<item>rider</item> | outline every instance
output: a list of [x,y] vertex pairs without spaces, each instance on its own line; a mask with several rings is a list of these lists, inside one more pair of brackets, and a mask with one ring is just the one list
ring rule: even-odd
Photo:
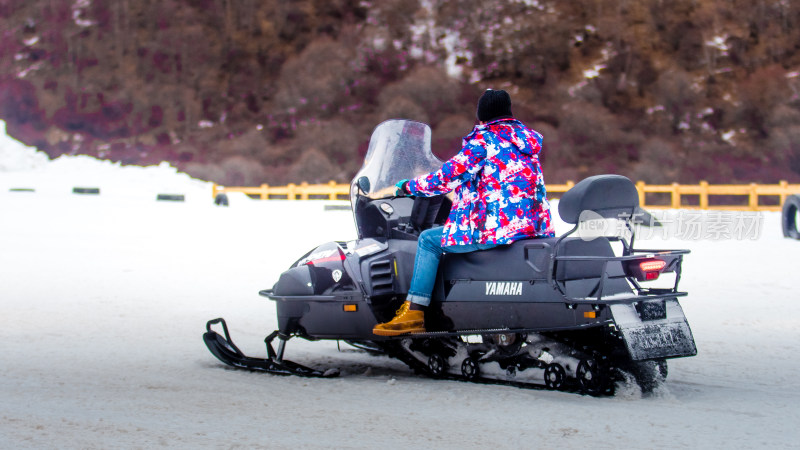
[[432,228],[422,232],[419,237],[412,279],[407,298],[392,321],[374,326],[373,333],[382,336],[393,336],[414,332],[425,332],[424,310],[430,303],[438,265],[443,253],[464,253],[485,250],[526,238],[554,236],[550,211],[538,155],[541,150],[542,136],[512,116],[510,95],[505,91],[488,89],[479,99],[477,110],[478,125],[464,138],[461,151],[443,164],[440,170],[411,179],[397,182],[398,193],[425,197],[445,194],[455,189],[455,199],[445,226]]

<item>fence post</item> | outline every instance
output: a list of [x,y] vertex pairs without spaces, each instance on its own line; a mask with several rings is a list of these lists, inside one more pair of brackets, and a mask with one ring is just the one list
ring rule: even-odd
[[570,180],[569,179],[566,183],[567,191],[574,187],[574,182]]
[[709,186],[708,182],[703,180],[704,181],[700,181],[700,196],[699,200],[700,204],[700,208],[705,210],[708,209],[709,204],[708,203],[708,186]]
[[780,201],[780,207],[781,205],[782,207],[785,202],[787,196],[788,186],[788,182],[785,180],[780,180],[779,184],[781,188]]
[[636,183],[636,187],[638,194],[639,199],[639,203],[642,208],[645,208],[645,202],[646,198],[645,193],[645,182],[641,180],[640,180]]
[[670,206],[674,209],[680,209],[681,205],[681,195],[679,189],[679,183],[672,183],[671,199],[672,201]]
[[296,189],[296,185],[293,183],[289,183],[287,186],[287,200],[296,200],[295,195]]
[[300,185],[300,199],[303,200],[308,200],[309,194],[309,187],[308,183],[304,181]]
[[337,183],[333,180],[330,180],[328,184],[329,189],[328,194],[328,199],[331,200],[337,200],[335,192]]
[[268,184],[262,184],[260,187],[260,199],[263,200],[267,200],[269,197],[269,188]]
[[749,206],[751,210],[758,210],[758,193],[757,189],[758,185],[755,183],[751,183],[750,186],[749,202]]
[[216,183],[212,183],[212,198],[216,199],[218,193],[219,193],[218,189],[218,185]]

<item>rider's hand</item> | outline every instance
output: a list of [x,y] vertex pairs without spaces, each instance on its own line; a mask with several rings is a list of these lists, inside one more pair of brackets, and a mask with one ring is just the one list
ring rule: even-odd
[[409,180],[407,179],[403,179],[396,183],[396,187],[395,196],[409,195],[410,191],[408,190],[408,186]]

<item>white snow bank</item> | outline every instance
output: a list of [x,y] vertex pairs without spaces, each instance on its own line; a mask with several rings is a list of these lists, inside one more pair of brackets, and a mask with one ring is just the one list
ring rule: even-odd
[[71,195],[73,188],[100,188],[100,196],[127,197],[150,201],[155,199],[158,194],[183,194],[186,201],[212,201],[211,183],[194,179],[165,162],[155,166],[122,166],[121,164],[84,155],[70,156],[65,155],[50,161],[45,153],[24,145],[5,134],[5,123],[1,122],[3,132],[0,136],[0,191],[8,191],[12,189],[33,189],[37,194],[58,196]]
[[5,121],[0,120],[0,174],[5,176],[4,172],[19,171],[30,170],[43,167],[48,163],[48,156],[32,147],[26,146],[20,142],[10,137],[6,133],[6,125]]

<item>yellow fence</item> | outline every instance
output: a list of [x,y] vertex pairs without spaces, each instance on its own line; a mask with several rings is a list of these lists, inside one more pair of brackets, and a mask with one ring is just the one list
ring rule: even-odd
[[[775,185],[750,184],[746,185],[712,185],[702,181],[697,185],[683,185],[675,183],[667,185],[648,185],[640,180],[636,185],[641,206],[646,209],[710,209],[744,211],[779,211],[787,196],[800,193],[800,184],[793,184],[783,181]],[[289,184],[285,186],[270,186],[265,184],[258,187],[227,187],[213,184],[213,197],[221,193],[239,192],[262,199],[306,200],[310,199],[349,200],[349,185],[336,183],[332,181],[326,184]],[[565,184],[547,184],[548,195],[552,198],[557,198],[573,186],[573,181]]]
[[349,200],[349,185],[343,184],[337,184],[334,180],[326,184],[310,184],[306,183],[296,184],[291,183],[285,186],[270,186],[266,184],[256,187],[227,187],[214,184],[212,189],[214,199],[219,193],[243,193],[249,196],[259,198],[263,200],[272,199],[305,200],[313,199],[344,200]]

